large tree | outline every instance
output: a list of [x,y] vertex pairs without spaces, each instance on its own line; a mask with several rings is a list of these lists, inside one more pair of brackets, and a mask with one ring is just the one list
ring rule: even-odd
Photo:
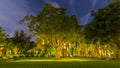
[[65,12],[66,14],[66,9],[64,8],[56,8],[49,4],[45,4],[42,9],[37,15],[38,16],[26,16],[25,15],[24,20],[19,21],[21,22],[19,23],[24,22],[25,19],[30,21],[30,23],[28,23],[29,30],[33,33],[35,33],[36,37],[37,38],[41,38],[43,43],[47,43],[54,49],[56,56],[55,54],[57,60],[58,58],[59,60],[61,53],[61,52],[66,45],[69,45],[70,41],[71,41],[70,38],[74,38],[76,36],[73,36],[79,32],[79,27],[76,17],[74,15],[70,16],[66,15]]
[[92,12],[92,14],[94,17],[92,21],[86,26],[85,30],[85,34],[87,41],[89,38],[89,42],[90,40],[94,41],[99,42],[103,44],[103,42],[105,43],[114,42],[116,44],[116,48],[117,46],[120,50],[120,39],[119,41],[118,37],[120,34],[120,1],[118,0],[114,0],[108,4],[109,5],[105,7],[100,9],[96,12]]

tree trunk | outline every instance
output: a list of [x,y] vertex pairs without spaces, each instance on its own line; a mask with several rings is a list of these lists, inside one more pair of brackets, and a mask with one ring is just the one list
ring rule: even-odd
[[60,59],[60,56],[61,52],[56,51],[55,59],[58,60]]
[[2,48],[0,48],[0,57],[2,57]]

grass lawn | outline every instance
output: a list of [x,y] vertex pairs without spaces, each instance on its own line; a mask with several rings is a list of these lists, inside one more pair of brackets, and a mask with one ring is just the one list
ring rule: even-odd
[[56,60],[58,61],[54,60],[54,58],[49,59],[45,58],[21,58],[21,59],[10,62],[8,62],[0,61],[0,68],[120,68],[120,60],[108,60],[110,61],[97,59],[89,58],[63,58],[60,60]]

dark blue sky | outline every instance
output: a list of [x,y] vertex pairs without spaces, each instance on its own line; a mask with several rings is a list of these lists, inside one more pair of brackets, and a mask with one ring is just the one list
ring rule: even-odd
[[20,25],[18,25],[18,21],[24,17],[24,16],[28,14],[32,14],[36,15],[40,10],[45,2],[49,3],[55,7],[60,8],[58,7],[63,7],[68,9],[67,12],[68,15],[74,15],[72,14],[76,15],[76,16],[78,20],[79,24],[85,24],[89,23],[90,19],[91,19],[90,12],[90,11],[94,9],[96,12],[97,10],[97,9],[101,8],[107,5],[107,0],[0,0],[0,26],[2,26],[6,33],[9,33],[7,34],[13,35],[14,31],[18,29],[26,29],[26,28]]

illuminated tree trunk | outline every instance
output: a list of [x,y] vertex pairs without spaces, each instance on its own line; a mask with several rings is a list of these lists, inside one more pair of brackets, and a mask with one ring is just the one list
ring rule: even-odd
[[12,50],[8,49],[6,51],[6,56],[9,57],[11,53],[11,51]]
[[58,60],[60,59],[61,52],[57,51],[56,50],[55,59]]
[[18,56],[18,48],[16,47],[13,48],[14,56]]
[[2,57],[2,48],[0,48],[0,57]]
[[53,37],[51,41],[53,42],[51,42],[52,44],[51,45],[55,51],[55,59],[58,60],[60,59],[61,54],[64,47],[67,43],[65,39],[61,36],[57,35],[53,35]]
[[61,47],[55,48],[54,47],[55,51],[55,59],[58,60],[59,60],[63,49],[63,46],[62,45],[58,45]]

